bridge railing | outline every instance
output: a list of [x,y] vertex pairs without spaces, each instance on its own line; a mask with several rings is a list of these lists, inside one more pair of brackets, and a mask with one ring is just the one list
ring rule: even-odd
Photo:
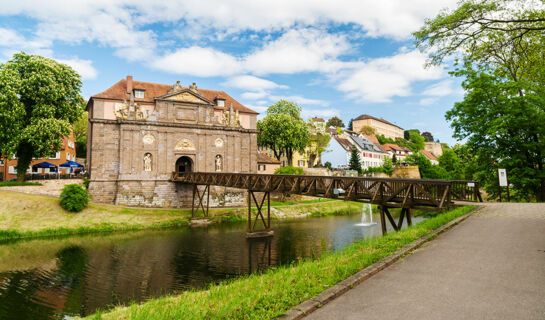
[[402,207],[429,206],[441,208],[455,200],[481,202],[478,183],[473,181],[430,180],[416,179],[382,178],[331,176],[287,175],[277,175],[242,173],[201,172],[181,173],[173,172],[172,177],[173,181],[184,183],[202,185],[213,185],[229,187],[265,192],[275,192],[316,196],[331,198],[339,198],[349,200],[365,200],[379,204],[387,204],[394,207]]

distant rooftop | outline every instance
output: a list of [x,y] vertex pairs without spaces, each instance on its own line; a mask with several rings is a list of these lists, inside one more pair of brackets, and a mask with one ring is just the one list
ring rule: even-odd
[[392,123],[382,118],[378,118],[370,115],[364,114],[363,114],[352,120],[365,120],[370,119],[382,122],[396,127],[400,129],[405,130],[399,126]]

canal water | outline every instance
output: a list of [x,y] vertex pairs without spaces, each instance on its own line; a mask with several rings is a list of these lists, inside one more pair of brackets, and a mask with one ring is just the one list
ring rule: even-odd
[[[104,309],[133,301],[143,301],[163,294],[180,292],[192,288],[202,288],[211,283],[264,269],[273,266],[289,264],[300,259],[318,257],[323,250],[338,250],[358,240],[380,234],[380,224],[362,227],[357,225],[362,217],[358,215],[314,218],[273,222],[274,238],[247,240],[245,236],[246,223],[214,225],[203,228],[186,228],[178,230],[129,232],[19,241],[0,244],[0,319],[68,319],[74,316],[91,314],[99,308]],[[412,220],[416,223],[423,219],[416,217]]]

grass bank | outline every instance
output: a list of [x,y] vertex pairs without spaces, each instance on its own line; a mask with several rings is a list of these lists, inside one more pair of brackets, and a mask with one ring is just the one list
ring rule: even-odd
[[98,312],[87,319],[140,319],[144,320],[165,319],[268,319],[282,315],[291,308],[323,291],[368,266],[382,259],[437,228],[472,210],[476,206],[464,206],[433,217],[407,229],[381,237],[364,240],[353,244],[340,251],[328,253],[315,260],[305,260],[289,266],[270,269],[261,274],[254,274],[212,285],[206,290],[196,290],[154,299],[144,303],[119,307],[106,312]]
[[[58,199],[49,197],[5,191],[0,191],[0,241],[25,238],[47,236],[55,236],[90,233],[170,228],[188,225],[191,217],[191,209],[131,208],[93,203],[79,213],[69,213],[60,207]],[[321,200],[301,204],[280,202],[274,204],[279,207],[273,211],[272,219],[287,218],[310,215],[312,212],[319,211],[326,215],[338,211],[340,207],[349,209],[344,213],[357,212],[356,208],[361,205],[356,203]],[[210,218],[213,222],[220,223],[243,221],[247,220],[247,208],[210,208]]]

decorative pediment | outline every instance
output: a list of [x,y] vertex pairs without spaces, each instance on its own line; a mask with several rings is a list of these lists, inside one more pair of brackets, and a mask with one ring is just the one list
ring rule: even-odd
[[202,104],[212,105],[214,104],[202,96],[199,92],[195,83],[193,83],[190,87],[185,89],[181,86],[179,81],[177,81],[165,96],[159,97],[157,99],[169,100],[182,102]]
[[192,141],[186,138],[184,138],[177,143],[175,147],[175,151],[192,151],[196,150],[195,145]]

